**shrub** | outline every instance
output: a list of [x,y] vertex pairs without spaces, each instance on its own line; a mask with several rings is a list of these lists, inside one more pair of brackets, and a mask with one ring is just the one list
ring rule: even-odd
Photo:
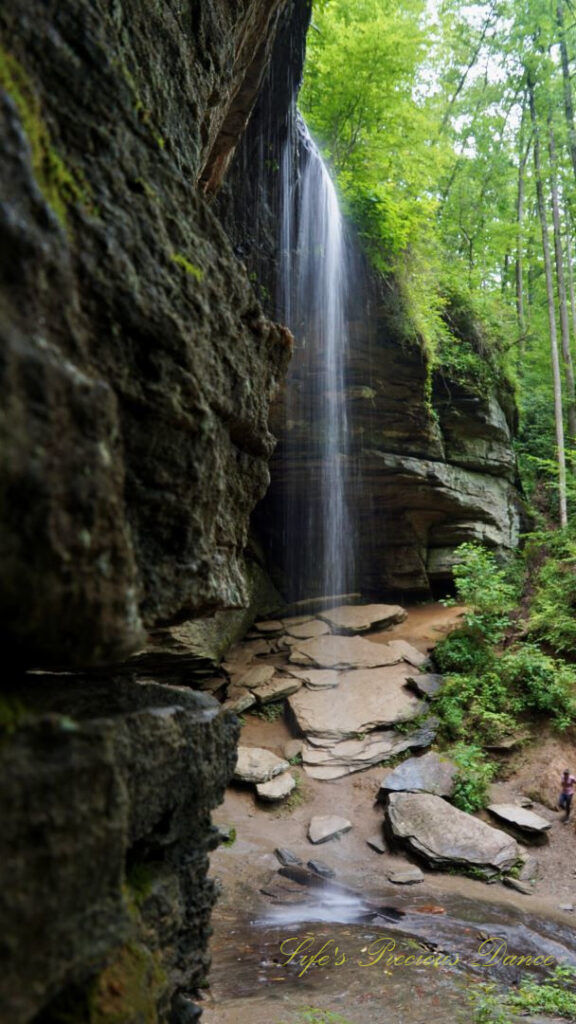
[[458,743],[449,750],[449,755],[458,767],[452,800],[455,806],[466,812],[473,812],[486,806],[488,786],[496,774],[497,766],[494,762],[489,761],[480,747],[472,744]]

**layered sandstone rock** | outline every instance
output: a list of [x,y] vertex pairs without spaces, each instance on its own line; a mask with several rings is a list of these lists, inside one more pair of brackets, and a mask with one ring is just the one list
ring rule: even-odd
[[2,258],[0,284],[3,411],[0,420],[0,574],[3,581],[0,608],[4,644],[28,664],[85,664],[120,659],[140,644],[143,626],[247,602],[243,558],[249,513],[266,489],[273,439],[268,428],[268,403],[286,366],[291,342],[286,332],[266,319],[221,227],[194,186],[203,173],[213,185],[244,128],[285,1],[250,0],[238,11],[222,0],[193,5],[183,19],[173,3],[145,7],[130,0],[115,3],[66,1],[56,11],[37,0],[6,0],[0,13],[0,150]]

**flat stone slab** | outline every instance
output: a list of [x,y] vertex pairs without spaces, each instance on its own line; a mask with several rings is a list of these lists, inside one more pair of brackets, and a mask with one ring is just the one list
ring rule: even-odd
[[343,605],[318,613],[318,618],[322,619],[329,624],[333,632],[350,635],[390,626],[405,620],[408,613],[398,605],[371,604],[369,605]]
[[291,636],[298,639],[306,639],[326,635],[331,633],[330,626],[325,622],[315,618],[306,622],[293,625],[285,625],[285,632]]
[[333,688],[339,685],[341,673],[332,669],[322,669],[312,668],[306,669],[289,666],[288,670],[291,675],[303,681],[306,686],[311,689],[325,689]]
[[330,815],[326,816],[316,816],[310,822],[308,830],[308,837],[312,843],[318,844],[340,836],[352,828],[352,824],[348,819],[335,815]]
[[534,833],[542,833],[551,828],[551,822],[541,816],[526,808],[517,805],[509,804],[492,804],[488,806],[489,812],[503,821],[521,830]]
[[255,689],[269,682],[274,676],[276,672],[276,667],[272,665],[262,664],[254,664],[245,669],[242,673],[235,678],[235,684],[250,689]]
[[406,750],[430,745],[434,741],[437,724],[435,720],[430,725],[426,724],[413,733],[401,734],[393,730],[374,731],[362,739],[346,740],[336,743],[321,746],[311,742],[305,745],[302,752],[304,768],[307,775],[318,780],[329,781],[369,768],[374,765],[391,759]]
[[423,712],[426,706],[405,687],[406,666],[394,666],[373,670],[359,670],[342,673],[336,699],[330,690],[314,690],[302,689],[288,700],[302,733],[334,738],[336,740],[357,737],[357,733],[364,733],[377,728],[409,721]]
[[254,623],[253,629],[259,633],[264,634],[274,634],[284,632],[284,624],[279,620],[265,620]]
[[408,885],[417,884],[423,882],[425,878],[424,873],[416,866],[390,873],[388,876],[389,881],[395,884],[404,885]]
[[437,695],[444,683],[444,678],[441,674],[425,673],[417,673],[419,674],[409,675],[406,683],[420,695],[429,699],[434,699]]
[[297,692],[303,685],[301,681],[292,677],[278,675],[274,675],[274,677],[262,685],[252,689],[252,691],[260,704],[266,704],[285,699],[289,696]]
[[224,710],[231,711],[238,715],[252,707],[256,704],[256,698],[251,691],[243,687],[231,686],[227,692],[227,697],[222,706]]
[[428,654],[420,651],[415,647],[403,639],[389,641],[387,645],[390,651],[398,654],[401,659],[407,662],[415,668],[419,668],[429,663],[429,659]]
[[264,748],[239,746],[237,761],[233,776],[236,780],[249,783],[259,783],[266,782],[278,775],[289,770],[288,762],[278,757],[270,751]]
[[312,664],[320,668],[357,669],[393,665],[398,663],[403,659],[399,652],[389,649],[390,644],[377,644],[358,636],[334,636],[330,635],[303,641],[293,648],[289,658],[291,663],[307,665]]
[[430,793],[390,793],[387,815],[394,835],[433,865],[460,865],[482,868],[493,868],[499,871],[510,870],[519,856],[518,844],[511,836],[454,807],[440,797]]
[[457,767],[452,761],[434,752],[429,752],[421,757],[411,758],[401,764],[388,775],[383,781],[380,788],[381,792],[394,791],[419,791],[433,794],[443,797],[449,797],[453,794],[455,777],[458,771]]
[[259,798],[271,802],[279,801],[288,797],[295,787],[296,783],[292,775],[288,772],[284,772],[277,775],[269,781],[257,784],[256,789]]

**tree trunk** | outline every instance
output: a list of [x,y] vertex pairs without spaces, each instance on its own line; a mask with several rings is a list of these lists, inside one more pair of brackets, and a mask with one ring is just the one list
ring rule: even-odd
[[568,53],[567,49],[564,20],[564,0],[557,0],[556,16],[559,33],[559,42],[563,80],[564,108],[568,137],[568,146],[575,178],[576,180],[576,128],[574,122],[574,111]]
[[554,393],[554,404],[558,474],[559,508],[560,524],[563,528],[567,523],[566,472],[562,400],[562,389],[557,339],[554,288],[546,208],[542,178],[539,129],[534,98],[534,84],[531,74],[528,74],[528,83],[529,103],[534,139],[533,147],[538,213],[541,227],[543,257],[544,261],[546,286]]
[[560,216],[557,179],[557,169],[556,150],[553,126],[549,117],[548,126],[548,143],[550,162],[551,190],[553,219],[555,260],[556,267],[562,348],[562,355],[564,366],[567,397],[567,410],[569,442],[571,448],[576,442],[576,398],[573,363],[570,348],[570,335],[566,286],[564,270]]

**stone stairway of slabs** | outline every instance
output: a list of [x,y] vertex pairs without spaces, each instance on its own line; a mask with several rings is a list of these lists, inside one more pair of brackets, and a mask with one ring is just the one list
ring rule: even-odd
[[[406,750],[428,747],[434,740],[436,725],[428,704],[442,683],[441,677],[426,672],[427,656],[403,640],[383,641],[382,631],[406,619],[406,611],[396,605],[344,605],[311,615],[257,622],[244,642],[232,649],[222,667],[230,680],[224,706],[241,713],[257,705],[261,706],[286,699],[299,731],[303,734],[302,759],[305,772],[314,779],[333,780],[387,761]],[[378,643],[366,635],[378,631]],[[223,681],[215,680],[209,685],[216,689]]]

